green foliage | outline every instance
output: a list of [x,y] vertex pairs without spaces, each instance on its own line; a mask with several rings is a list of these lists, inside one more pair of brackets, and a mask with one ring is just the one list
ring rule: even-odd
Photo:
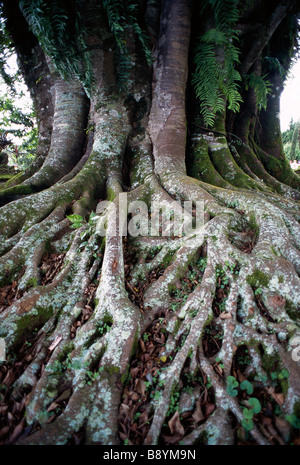
[[244,380],[240,385],[240,387],[242,390],[246,390],[247,394],[251,395],[253,392],[253,386],[248,380]]
[[13,163],[17,168],[26,169],[35,157],[37,141],[37,130],[34,112],[32,106],[29,102],[25,106],[24,101],[25,91],[24,93],[25,84],[20,71],[17,65],[15,51],[9,34],[6,27],[6,22],[3,14],[2,5],[0,5],[0,82],[1,86],[0,99],[0,124],[1,128],[0,135],[0,143],[5,139],[8,143],[3,147],[1,143],[0,150],[4,148],[9,158],[9,164]]
[[300,419],[294,414],[290,414],[292,415],[286,415],[285,418],[291,425],[292,426],[297,429],[300,429]]
[[[253,416],[261,412],[262,408],[260,401],[255,397],[251,397],[246,400],[242,402],[243,406],[243,418],[241,422],[242,425],[246,431],[250,431],[254,427],[253,420]],[[254,389],[252,384],[247,380],[242,381],[239,385],[239,383],[234,376],[227,376],[227,392],[230,396],[235,397],[238,395],[238,388],[245,390],[248,395],[253,394]]]
[[[38,137],[38,131],[35,118],[35,114],[29,101],[24,106],[24,92],[22,88],[22,84],[16,73],[10,69],[9,74],[13,80],[9,86],[4,81],[1,86],[0,101],[0,151],[4,149],[9,158],[9,162],[21,169],[26,169],[35,157]],[[1,50],[0,52],[0,61],[1,59]]]
[[87,379],[86,382],[87,385],[91,386],[96,379],[100,376],[101,372],[105,371],[104,370],[104,367],[100,367],[98,371],[94,372],[95,371],[90,371],[90,370],[86,372]]
[[55,0],[48,2],[45,0],[20,0],[20,7],[33,32],[36,36],[41,46],[64,78],[68,78],[69,75],[76,76],[89,88],[92,86],[92,69],[87,44],[86,46],[85,39],[86,30],[81,20],[81,0],[75,0],[70,6],[61,0]]
[[204,273],[205,270],[207,265],[207,258],[205,257],[200,257],[196,263],[196,265],[200,272]]
[[92,211],[87,222],[81,215],[75,214],[67,215],[67,217],[71,223],[70,228],[73,229],[77,229],[82,228],[82,231],[80,233],[80,237],[81,241],[78,250],[81,251],[84,249],[90,252],[93,257],[97,260],[102,256],[101,251],[102,245],[97,243],[96,227],[96,223],[99,218],[99,216]]
[[268,276],[260,270],[256,269],[252,274],[247,276],[246,280],[248,284],[254,288],[259,288],[260,286],[264,286],[264,287],[268,286],[270,280]]
[[[69,5],[62,0],[57,0],[50,2],[43,0],[20,0],[20,7],[33,32],[44,50],[51,59],[62,76],[66,79],[70,76],[77,76],[89,91],[93,85],[93,76],[89,50],[85,40],[88,31],[81,18],[81,13],[83,9],[83,0],[76,0]],[[141,45],[148,63],[151,63],[151,51],[148,37],[138,23],[137,17],[138,11],[138,4],[132,0],[102,0],[103,9],[107,17],[108,23],[115,40],[116,49],[117,67],[120,87],[125,88],[132,60],[127,46],[128,38],[132,33],[136,35]]]
[[80,368],[81,368],[81,364],[76,360],[72,361],[70,354],[69,353],[65,359],[66,360],[56,360],[47,366],[53,376],[59,376],[61,375],[68,370],[76,370]]
[[104,336],[111,328],[113,323],[112,322],[110,319],[107,319],[107,321],[99,322],[96,323],[96,330],[100,337]]
[[243,411],[243,417],[244,417],[241,423],[245,430],[250,431],[253,427],[254,425],[252,420],[254,415],[260,413],[260,412],[262,408],[260,403],[258,399],[256,398],[249,398],[247,402],[247,406],[251,408],[244,408]]
[[242,79],[235,67],[239,61],[239,51],[236,45],[238,38],[238,33],[235,28],[239,15],[238,0],[208,0],[204,2],[203,10],[210,6],[213,10],[216,27],[208,30],[199,38],[195,48],[194,62],[196,67],[192,79],[196,94],[201,104],[201,112],[204,119],[204,123],[208,126],[213,126],[216,117],[216,113],[224,111],[226,102],[229,109],[235,112],[239,111],[239,104],[242,100],[239,92],[238,83]]
[[295,159],[296,153],[296,149],[297,145],[299,146],[300,125],[299,123],[299,121],[295,126],[295,128],[293,134],[291,148],[290,155],[290,159],[293,160]]
[[149,38],[141,28],[137,21],[138,9],[138,4],[133,0],[126,0],[122,1],[118,0],[102,0],[103,6],[107,16],[110,29],[114,36],[116,47],[116,58],[119,86],[122,91],[125,87],[128,80],[130,70],[132,66],[132,60],[127,46],[128,38],[133,32],[137,37],[142,47],[148,64],[152,64],[151,50],[149,44]]
[[275,71],[279,72],[280,76],[284,81],[287,76],[287,72],[280,62],[278,58],[275,57],[265,56],[263,59],[265,65],[270,72]]
[[72,215],[68,215],[67,217],[72,224],[71,224],[70,228],[75,229],[77,229],[84,225],[86,223],[84,219],[81,215],[73,214]]
[[170,399],[168,411],[166,417],[167,418],[173,415],[176,411],[177,410],[179,410],[179,403],[180,395],[179,386],[177,385],[175,385],[172,390],[171,396]]
[[256,96],[257,101],[258,109],[266,109],[267,105],[267,96],[271,93],[272,85],[266,78],[266,75],[261,77],[252,73],[249,75],[244,75],[243,80],[246,90],[249,90],[249,88],[253,88]]
[[282,133],[282,138],[284,151],[287,158],[291,161],[295,160],[300,161],[300,125],[299,121],[295,122],[292,119],[289,124],[289,129],[288,129]]
[[240,385],[239,384],[237,380],[236,380],[234,376],[228,376],[227,379],[227,392],[230,396],[234,397],[237,396],[238,392],[236,388]]

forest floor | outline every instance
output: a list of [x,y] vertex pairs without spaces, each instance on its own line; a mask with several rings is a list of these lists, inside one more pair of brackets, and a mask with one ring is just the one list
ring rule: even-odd
[[[190,264],[186,273],[177,283],[171,295],[172,299],[169,308],[159,310],[138,341],[136,351],[130,362],[127,382],[123,391],[119,412],[119,436],[121,444],[142,445],[149,430],[151,419],[149,406],[155,397],[161,395],[159,391],[159,373],[168,367],[184,342],[184,333],[172,352],[165,356],[166,328],[167,324],[201,280],[206,264],[205,252]],[[173,393],[161,438],[162,444],[180,444],[180,438],[190,432],[213,413],[215,406],[213,388],[206,375],[202,372],[191,376],[188,361],[181,374],[179,386]],[[15,355],[17,360],[13,363],[7,362],[0,363],[0,445],[12,444],[18,439],[25,438],[39,428],[39,424],[27,425],[25,411],[29,400],[30,392],[23,391],[16,399],[12,394],[12,386],[36,356],[40,333],[36,327]],[[277,413],[284,402],[284,394],[274,387],[262,388],[260,382],[253,382],[251,394],[260,402],[262,408],[257,416],[257,420],[272,445],[284,444],[278,432],[277,426],[288,434],[290,424]],[[146,281],[133,286],[130,281],[130,272],[139,260],[133,248],[126,247],[126,238],[124,242],[125,262],[125,283],[129,298],[145,314],[148,309],[144,307],[143,296],[146,288],[163,274],[163,267],[158,267],[149,274]],[[63,266],[64,254],[49,252],[44,255],[40,266],[43,285],[51,283]],[[100,274],[85,289],[86,303],[80,316],[70,329],[70,338],[76,337],[76,330],[93,315],[95,293],[99,282]],[[221,329],[208,325],[202,338],[203,350],[207,358],[213,357],[219,350],[222,339]],[[240,346],[231,372],[238,384],[246,380],[244,373],[251,360],[245,347]],[[0,289],[0,313],[23,295],[18,290],[18,279]],[[60,395],[52,401],[47,411],[48,423],[53,422],[64,408],[71,394],[71,389],[62,387]],[[222,310],[228,294],[229,286],[223,276],[219,276],[213,306],[215,316],[222,316]],[[239,423],[233,425],[237,445],[251,445],[255,443],[249,434]],[[181,412],[179,392],[186,393],[187,400],[190,393],[195,391],[199,394],[195,407]],[[246,231],[249,241],[243,244],[243,252],[250,253],[256,242],[254,231]],[[69,441],[70,445],[85,444],[84,431],[77,431]],[[221,362],[216,361],[213,367],[216,373],[222,377],[223,369]],[[292,440],[292,444],[300,445],[300,429]],[[261,313],[267,316],[262,303],[257,295],[257,303]],[[59,341],[57,340],[48,348],[49,358]],[[247,398],[247,390],[239,393],[240,402]],[[39,375],[43,374],[43,364]],[[102,330],[108,331],[109,327]]]

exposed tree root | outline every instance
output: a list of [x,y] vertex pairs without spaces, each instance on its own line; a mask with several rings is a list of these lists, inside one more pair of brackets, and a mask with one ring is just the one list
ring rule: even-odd
[[[141,77],[129,85],[125,95],[115,90],[112,54],[109,43],[111,35],[105,30],[102,50],[96,36],[91,38],[96,84],[90,107],[90,136],[82,156],[69,157],[75,145],[79,149],[85,123],[84,112],[86,100],[77,83],[71,96],[66,94],[63,82],[58,89],[52,142],[43,166],[28,181],[3,192],[0,225],[0,337],[5,339],[7,359],[0,364],[0,444],[71,444],[79,441],[83,444],[280,444],[299,443],[300,383],[295,341],[299,341],[300,273],[300,243],[299,208],[295,194],[296,184],[282,185],[263,167],[263,162],[230,150],[225,138],[210,134],[194,135],[190,147],[193,161],[189,177],[185,168],[186,132],[185,100],[190,32],[188,2],[163,2],[160,39],[157,45],[152,102],[150,106],[150,90]],[[186,201],[203,203],[203,219],[192,231],[168,230],[168,218],[155,217],[152,201],[178,218]],[[155,233],[124,237],[122,227],[135,220],[142,203],[136,204],[123,217],[122,200],[125,194],[128,202],[144,202],[148,209],[147,225],[155,226]],[[58,133],[61,119],[75,116],[78,104],[80,108],[74,138],[69,131]],[[80,226],[75,230],[68,218],[71,214],[80,215]],[[70,116],[65,112],[74,96]]]
[[[2,384],[9,388],[2,398],[4,423],[10,409],[14,407],[13,421],[2,432],[10,444],[22,433],[17,442],[35,444],[68,443],[76,431],[84,431],[84,443],[118,444],[118,409],[121,423],[120,440],[138,444],[176,443],[191,444],[199,440],[209,443],[234,443],[243,437],[243,411],[250,396],[239,389],[238,396],[232,397],[228,389],[229,377],[234,375],[240,384],[245,378],[254,385],[255,395],[260,401],[262,410],[254,416],[254,426],[248,434],[253,443],[263,444],[287,442],[288,423],[281,416],[292,414],[299,400],[298,365],[291,358],[292,340],[299,332],[296,321],[299,309],[299,225],[288,214],[254,194],[240,193],[234,208],[217,210],[218,201],[206,196],[206,209],[215,215],[188,237],[166,238],[130,239],[131,245],[135,243],[138,261],[125,276],[131,287],[125,286],[123,237],[107,235],[103,262],[100,269],[102,240],[93,229],[87,245],[80,247],[84,226],[75,233],[63,235],[69,222],[63,219],[65,210],[59,207],[48,217],[29,229],[3,257],[3,270],[11,262],[10,274],[25,266],[18,288],[26,293],[1,312],[1,335],[5,337],[8,351],[21,354],[2,366]],[[41,279],[42,259],[47,241],[52,241],[54,250],[64,254],[63,263],[44,283]],[[154,363],[151,370],[134,371],[134,384],[128,385],[138,344]],[[154,334],[148,328],[156,322],[163,332],[155,331],[159,352],[153,355],[145,350],[146,339],[142,334]],[[255,242],[249,250],[235,244],[244,231],[249,238],[250,231],[255,231]],[[147,284],[142,289],[142,305],[136,306],[130,299],[130,292],[139,282]],[[277,435],[270,435],[261,422],[271,404],[273,411],[272,427]],[[248,351],[249,361],[244,365],[236,361],[241,348]],[[169,193],[183,196],[187,180]],[[229,203],[231,191],[220,190],[217,197]],[[94,279],[94,302],[85,300]],[[43,240],[39,245],[35,235],[43,230]],[[37,278],[32,289],[27,287],[31,277]],[[194,185],[202,199],[204,190]],[[168,195],[158,187],[157,196]],[[28,245],[22,259],[23,241]],[[196,283],[193,274],[193,266],[198,272]],[[19,403],[20,414],[16,412],[15,402]],[[33,341],[26,351],[25,341]],[[105,210],[98,221],[108,216]],[[177,408],[169,409],[176,400]],[[26,406],[26,421],[22,418]],[[189,384],[184,373],[191,377]],[[98,251],[93,259],[92,250]]]

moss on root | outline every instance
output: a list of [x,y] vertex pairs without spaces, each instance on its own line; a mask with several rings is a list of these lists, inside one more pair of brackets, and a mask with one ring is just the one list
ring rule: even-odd
[[254,288],[256,288],[260,286],[261,285],[265,287],[267,287],[270,280],[270,279],[266,274],[259,270],[257,268],[252,274],[247,276],[246,280],[249,285]]
[[212,185],[221,187],[223,188],[230,187],[230,184],[222,178],[222,177],[216,170],[209,156],[208,150],[208,146],[207,141],[203,138],[198,137],[197,140],[194,140],[194,146],[191,152],[191,158],[190,156],[188,171],[189,169],[189,175],[197,179],[202,180]]

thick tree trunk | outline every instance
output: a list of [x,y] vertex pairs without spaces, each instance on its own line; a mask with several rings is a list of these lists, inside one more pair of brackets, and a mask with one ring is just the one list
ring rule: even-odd
[[[90,0],[85,13],[95,83],[88,97],[76,78],[64,81],[51,72],[44,83],[50,97],[49,118],[40,117],[40,133],[50,124],[47,154],[37,171],[25,175],[18,185],[1,188],[0,231],[0,351],[5,343],[6,359],[0,365],[0,444],[112,444],[285,444],[299,441],[298,423],[300,394],[298,357],[300,268],[299,186],[287,165],[284,177],[271,168],[269,159],[284,163],[283,155],[268,129],[278,102],[275,98],[265,112],[258,114],[255,92],[246,90],[240,112],[231,119],[224,99],[224,111],[218,113],[212,129],[198,123],[197,106],[190,88],[189,55],[194,34],[190,16],[197,10],[195,3],[184,0],[165,0],[149,3],[146,17],[153,33],[153,69],[148,68],[132,35],[128,32],[128,45],[133,63],[126,90],[119,91],[115,69],[114,39],[97,0]],[[199,204],[203,205],[203,219],[190,231],[165,232],[171,217],[181,218],[184,201],[193,201],[191,212],[194,217]],[[141,234],[125,234],[122,226],[136,223],[142,210],[146,216],[145,224],[158,226],[153,236],[141,228]],[[262,41],[257,50],[252,47],[244,62],[260,75]],[[273,15],[263,34],[265,42],[281,20]],[[168,215],[155,223],[154,202]],[[46,98],[38,88],[36,98],[41,111]],[[38,64],[49,70],[45,56],[37,56]],[[258,142],[256,129],[259,116],[263,131]],[[274,13],[286,14],[286,1]],[[155,28],[160,13],[160,29]]]

